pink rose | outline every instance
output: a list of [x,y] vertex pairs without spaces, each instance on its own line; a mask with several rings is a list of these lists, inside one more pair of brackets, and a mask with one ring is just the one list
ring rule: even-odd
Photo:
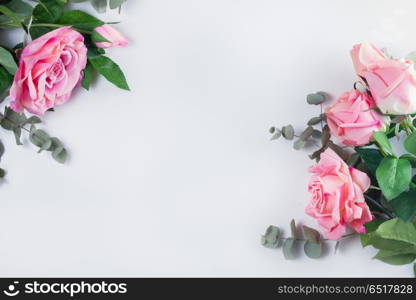
[[333,136],[337,137],[340,142],[348,146],[361,146],[369,143],[373,133],[377,131],[384,130],[389,123],[390,118],[380,114],[372,108],[376,106],[374,100],[366,93],[355,90],[343,93],[339,99],[325,110],[328,125]]
[[413,66],[413,62],[409,60],[389,59],[378,49],[374,45],[367,43],[355,45],[351,51],[352,60],[357,74],[365,79],[377,106],[383,113],[396,115],[411,114],[416,113],[416,74]]
[[377,105],[383,113],[396,115],[411,114],[416,113],[416,74],[414,68],[413,62],[409,60],[390,59],[373,64],[367,67],[367,69],[363,72],[363,76],[366,80],[372,95]]
[[354,45],[352,50],[350,52],[353,62],[355,70],[358,75],[363,76],[363,71],[370,65],[378,62],[383,61],[388,59],[385,54],[372,44],[365,42],[365,43]]
[[337,240],[345,233],[347,225],[351,227],[356,231],[361,234],[365,233],[364,224],[374,219],[365,201],[363,193],[370,187],[370,178],[364,173],[356,169],[349,167],[332,149],[327,149],[321,156],[318,164],[310,168],[310,172],[313,174],[308,187],[309,191],[312,195],[311,201],[306,208],[306,213],[317,220],[319,224],[325,231],[325,236],[330,239]]
[[42,115],[47,110],[57,105],[63,104],[70,98],[72,91],[79,81],[82,75],[82,71],[85,67],[87,62],[87,49],[85,45],[83,36],[69,27],[62,27],[46,34],[28,44],[21,53],[19,64],[10,93],[12,101],[11,108],[17,112],[19,112],[25,109],[34,114]]
[[121,47],[127,46],[128,44],[128,40],[119,32],[111,26],[106,24],[96,28],[95,31],[105,38],[108,42],[100,42],[96,43],[96,46],[100,48]]

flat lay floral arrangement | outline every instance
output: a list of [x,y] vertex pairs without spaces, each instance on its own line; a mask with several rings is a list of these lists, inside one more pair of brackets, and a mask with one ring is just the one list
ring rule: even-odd
[[261,239],[263,246],[270,248],[282,248],[284,256],[289,260],[298,256],[298,249],[301,245],[305,254],[314,259],[322,256],[323,244],[333,240],[337,249],[342,240],[354,235],[359,235],[363,247],[371,246],[378,250],[375,258],[389,264],[396,265],[412,264],[416,275],[416,176],[413,176],[416,165],[416,74],[414,61],[415,53],[411,53],[404,59],[393,58],[370,43],[364,43],[353,46],[351,55],[357,78],[353,90],[345,92],[331,103],[327,103],[331,97],[325,91],[307,95],[307,104],[320,106],[320,114],[310,119],[305,130],[297,135],[292,125],[288,125],[281,128],[271,127],[272,141],[281,137],[287,140],[294,140],[293,146],[296,150],[306,147],[318,147],[309,157],[317,162],[309,170],[311,176],[308,188],[311,198],[305,209],[306,214],[316,219],[322,233],[307,226],[297,227],[294,220],[290,223],[291,237],[284,237],[279,227],[270,225]]
[[[13,132],[17,145],[22,145],[22,132],[27,134],[29,142],[35,146],[39,152],[48,151],[57,162],[64,163],[67,159],[68,151],[58,137],[50,136],[45,130],[37,128],[42,121],[41,117],[49,113],[59,113],[57,107],[70,101],[73,90],[82,87],[89,91],[93,77],[99,74],[117,87],[126,90],[130,90],[125,77],[119,66],[106,55],[106,50],[112,47],[128,45],[127,39],[115,28],[116,24],[108,24],[97,18],[81,10],[69,9],[68,2],[86,2],[84,1],[51,0],[25,1],[21,0],[12,0],[8,1],[0,1],[0,30],[7,30],[14,29],[13,33],[22,37],[22,41],[13,47],[0,46],[0,91],[4,112],[0,113],[0,127]],[[121,1],[96,1],[92,0],[90,4],[100,12],[104,12],[106,8],[119,9],[125,0]],[[0,168],[0,176],[4,177],[6,172]],[[5,147],[1,146],[0,155],[4,152]]]

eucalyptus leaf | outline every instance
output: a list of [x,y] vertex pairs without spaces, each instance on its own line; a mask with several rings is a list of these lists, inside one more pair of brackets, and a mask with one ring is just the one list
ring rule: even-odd
[[266,229],[266,230],[265,234],[261,237],[261,242],[264,247],[271,248],[277,248],[279,244],[279,240],[280,230],[278,227],[271,225]]
[[304,236],[306,240],[311,242],[314,243],[318,243],[320,240],[320,233],[314,229],[307,226],[302,226],[303,230]]
[[313,134],[314,128],[312,126],[308,126],[301,134],[299,138],[304,141],[308,139],[310,136],[311,138],[312,132]]
[[318,124],[322,121],[322,117],[314,117],[312,118],[308,121],[307,125],[311,125],[310,126]]
[[293,140],[294,136],[294,129],[292,125],[287,125],[282,128],[282,134],[285,139],[289,140]]
[[307,95],[307,103],[310,104],[314,105],[318,105],[322,104],[326,100],[325,96],[319,93],[312,93]]
[[271,140],[276,140],[280,138],[282,134],[281,130],[280,130],[276,128],[276,129],[274,133],[270,139]]
[[287,259],[294,259],[295,257],[295,241],[293,238],[289,238],[284,241],[282,248],[284,256]]
[[295,150],[299,150],[303,148],[304,146],[305,148],[306,142],[304,140],[300,139],[299,139],[295,141],[293,145],[293,147]]
[[310,258],[315,259],[320,258],[322,254],[322,243],[320,242],[314,243],[316,242],[306,241],[304,245],[304,251],[306,255]]

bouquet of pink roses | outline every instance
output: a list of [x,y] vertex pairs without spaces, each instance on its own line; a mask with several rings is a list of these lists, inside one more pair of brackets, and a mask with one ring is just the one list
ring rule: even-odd
[[[306,226],[299,230],[293,220],[291,224],[292,237],[282,238],[280,228],[270,225],[261,239],[263,246],[270,248],[282,247],[285,258],[295,258],[297,244],[303,243],[304,252],[308,257],[317,258],[322,255],[322,243],[327,240],[339,241],[344,238],[356,234],[360,235],[362,246],[371,246],[379,250],[375,258],[393,265],[412,264],[416,258],[416,177],[411,177],[416,166],[416,74],[412,54],[406,59],[396,59],[389,56],[371,44],[364,43],[354,46],[351,52],[352,60],[358,79],[353,90],[344,93],[330,105],[323,107],[328,98],[328,94],[319,92],[307,95],[307,103],[321,106],[321,114],[309,120],[306,129],[297,136],[291,124],[281,128],[271,127],[272,139],[284,138],[288,140],[296,139],[293,146],[297,150],[310,144],[319,145],[317,150],[309,156],[318,163],[310,168],[311,177],[308,189],[311,195],[311,199],[305,210],[308,215],[315,218],[323,232],[323,239],[318,231]],[[349,234],[348,228],[354,232]]]
[[[56,137],[52,137],[43,130],[36,127],[41,121],[40,117],[70,100],[73,90],[81,86],[89,90],[94,75],[98,73],[120,89],[130,90],[121,68],[106,55],[106,49],[116,46],[127,46],[128,40],[112,26],[85,12],[68,8],[68,2],[85,2],[77,0],[52,0],[32,1],[38,4],[22,0],[1,0],[0,5],[0,28],[4,30],[17,28],[22,30],[24,41],[11,48],[0,46],[0,89],[1,101],[5,100],[4,113],[0,113],[0,127],[13,132],[18,145],[22,144],[21,140],[22,132],[26,131],[29,135],[29,141],[38,148],[39,152],[49,151],[54,159],[63,164],[67,158],[67,151],[62,142]],[[92,1],[93,7],[102,12],[109,5],[112,9],[121,7],[125,0]],[[4,177],[5,171],[0,168],[0,177]],[[0,157],[3,152],[3,147],[0,142]]]

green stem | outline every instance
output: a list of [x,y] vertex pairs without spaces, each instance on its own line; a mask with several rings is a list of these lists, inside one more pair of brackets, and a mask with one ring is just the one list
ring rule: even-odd
[[[342,236],[340,239],[341,240],[352,237],[358,234],[354,232],[353,233],[347,234]],[[305,242],[308,240],[300,238],[296,238],[293,240],[298,241]],[[323,238],[325,239],[319,239],[322,241],[336,241],[334,240],[329,239]],[[280,237],[277,239],[282,240],[286,240],[290,238],[288,238]]]
[[[67,26],[71,26],[73,25],[61,24],[42,23],[37,23],[35,24],[31,24],[30,28],[31,27],[44,27],[59,28]],[[17,28],[21,28],[22,26],[16,24],[10,23],[8,24],[2,24],[0,25],[10,27]],[[92,34],[92,32],[90,31],[89,31],[76,28],[73,29],[81,33],[88,34]]]
[[371,197],[367,195],[364,195],[367,201],[375,206],[381,211],[387,215],[390,219],[393,219],[394,217],[390,211],[389,211],[384,207],[377,201]]

